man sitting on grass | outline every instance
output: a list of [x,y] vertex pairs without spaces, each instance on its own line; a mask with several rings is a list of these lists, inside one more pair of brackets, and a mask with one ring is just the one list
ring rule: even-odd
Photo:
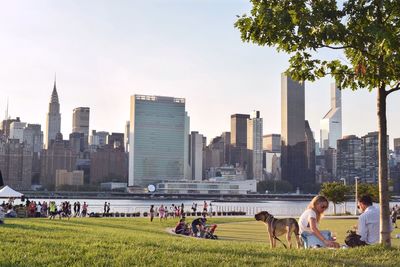
[[363,213],[360,215],[358,225],[358,234],[362,237],[359,239],[367,244],[375,244],[379,242],[380,224],[380,212],[378,207],[373,206],[373,202],[371,197],[367,195],[361,197],[358,201],[359,203],[359,207]]
[[371,197],[367,195],[363,195],[358,200],[358,206],[362,213],[359,217],[357,230],[358,234],[353,236],[351,241],[345,243],[352,247],[368,245],[375,244],[379,242],[380,223],[380,213],[378,207],[373,206],[373,202]]

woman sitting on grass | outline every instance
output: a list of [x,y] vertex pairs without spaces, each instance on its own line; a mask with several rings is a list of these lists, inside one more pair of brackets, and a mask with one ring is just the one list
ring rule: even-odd
[[306,209],[300,217],[299,222],[300,233],[304,244],[305,248],[316,247],[330,247],[337,248],[341,246],[332,238],[330,231],[320,231],[318,228],[318,224],[322,216],[324,211],[328,208],[329,204],[328,200],[323,196],[315,196],[312,200]]

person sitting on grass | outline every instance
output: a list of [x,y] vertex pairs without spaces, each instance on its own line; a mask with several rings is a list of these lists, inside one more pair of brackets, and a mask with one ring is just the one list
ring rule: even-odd
[[206,221],[208,220],[204,217],[201,217],[194,220],[193,219],[192,226],[192,235],[195,237],[202,237],[204,236]]
[[360,246],[364,245],[375,244],[379,242],[380,224],[380,212],[378,207],[373,206],[373,202],[371,197],[367,195],[363,195],[358,200],[358,206],[362,213],[359,217],[357,229],[358,233],[360,237]]
[[190,235],[190,229],[186,223],[185,221],[185,217],[184,217],[180,219],[175,228],[175,232],[176,234],[187,235],[187,236]]
[[301,237],[304,243],[305,248],[324,247],[340,248],[340,245],[333,239],[330,231],[320,231],[318,228],[318,224],[325,210],[328,208],[329,204],[328,200],[323,196],[317,196],[312,199],[307,208],[300,217],[299,221],[299,225]]

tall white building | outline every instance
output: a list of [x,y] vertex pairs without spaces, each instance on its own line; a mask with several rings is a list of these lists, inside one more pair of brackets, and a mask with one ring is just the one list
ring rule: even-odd
[[190,135],[190,154],[191,176],[191,180],[193,180],[202,181],[203,153],[203,135],[198,133],[199,132],[192,131]]
[[331,83],[331,108],[321,121],[320,124],[320,148],[323,150],[327,150],[329,147],[337,149],[337,140],[342,138],[342,119],[341,96],[341,91],[336,87],[335,83]]
[[129,175],[128,186],[145,186],[168,180],[183,180],[185,176],[186,155],[189,154],[185,151],[186,145],[185,140],[189,138],[188,125],[189,119],[185,110],[185,99],[180,98],[144,95],[131,95],[130,120],[129,168]]
[[255,111],[252,118],[247,120],[247,147],[251,152],[251,171],[253,179],[259,181],[263,180],[263,120],[260,116],[260,111]]
[[46,120],[45,141],[45,147],[46,149],[50,146],[51,140],[56,140],[56,135],[61,132],[61,120],[60,107],[59,100],[56,87],[56,81],[54,81],[54,85],[49,105],[49,111],[47,114]]

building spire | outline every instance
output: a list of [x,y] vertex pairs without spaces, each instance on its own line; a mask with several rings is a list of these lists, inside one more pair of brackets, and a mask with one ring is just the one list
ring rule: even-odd
[[54,83],[53,91],[56,91],[56,74],[55,72]]
[[54,85],[51,97],[51,103],[59,103],[58,95],[56,85],[56,75],[55,73],[54,84]]

